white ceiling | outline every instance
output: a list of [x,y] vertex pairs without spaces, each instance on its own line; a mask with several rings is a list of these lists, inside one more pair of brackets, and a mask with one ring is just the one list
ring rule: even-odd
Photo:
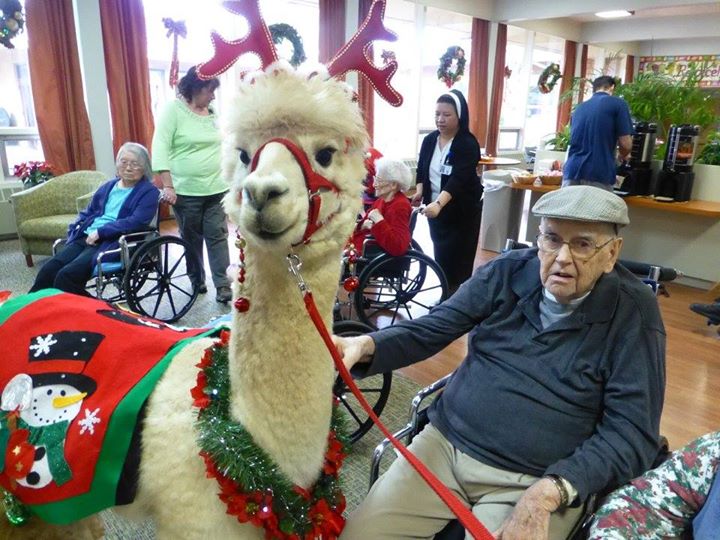
[[[647,42],[662,40],[709,40],[711,50],[720,40],[720,2],[715,0],[410,0],[418,3],[447,9],[498,22],[502,22],[533,29],[568,39],[586,43]],[[627,18],[610,20],[597,18],[593,13],[614,9],[625,9],[635,11],[635,15]],[[720,54],[719,44],[714,53]]]

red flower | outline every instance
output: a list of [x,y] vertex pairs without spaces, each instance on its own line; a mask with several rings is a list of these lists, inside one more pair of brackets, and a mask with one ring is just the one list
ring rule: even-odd
[[325,499],[319,499],[311,508],[309,514],[313,526],[311,531],[307,533],[306,538],[314,538],[321,537],[324,539],[336,538],[343,529],[345,521],[341,514],[331,508]]
[[228,330],[224,329],[220,331],[220,345],[222,346],[226,346],[229,342],[230,337],[230,333]]
[[326,453],[325,462],[323,466],[323,473],[330,475],[336,475],[341,467],[344,459],[347,455],[344,451],[344,445],[338,440],[334,431],[331,431],[328,438],[328,448]]
[[193,399],[193,406],[202,409],[206,408],[210,404],[211,400],[204,391],[207,385],[207,378],[204,371],[199,371],[197,377],[197,384],[191,391],[191,396]]
[[208,347],[204,352],[200,362],[195,366],[203,370],[208,367],[212,366],[213,347]]

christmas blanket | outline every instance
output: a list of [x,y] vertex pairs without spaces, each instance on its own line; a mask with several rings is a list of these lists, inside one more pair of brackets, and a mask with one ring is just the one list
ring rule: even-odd
[[71,522],[116,504],[122,472],[142,407],[171,360],[191,340],[211,332],[203,329],[177,329],[155,320],[141,317],[104,302],[50,290],[46,290],[12,299],[0,306],[0,341],[3,351],[0,373],[1,402],[0,407],[0,484],[47,522],[62,524]]

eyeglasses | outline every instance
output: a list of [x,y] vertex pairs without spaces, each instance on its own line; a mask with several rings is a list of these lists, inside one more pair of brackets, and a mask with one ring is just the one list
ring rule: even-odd
[[614,240],[616,237],[611,238],[602,244],[599,245],[585,238],[574,238],[569,241],[565,241],[558,235],[551,233],[541,233],[536,236],[536,240],[539,250],[549,253],[556,253],[561,249],[564,244],[567,244],[573,257],[578,260],[588,260],[594,256],[604,247]]
[[118,167],[122,169],[124,168],[128,168],[136,170],[142,168],[142,164],[138,163],[139,162],[132,161],[120,160],[118,163]]

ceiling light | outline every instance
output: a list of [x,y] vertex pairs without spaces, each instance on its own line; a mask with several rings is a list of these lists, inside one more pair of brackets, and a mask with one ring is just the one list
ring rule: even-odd
[[611,11],[607,11],[599,12],[595,13],[596,16],[602,18],[618,18],[631,16],[635,13],[633,11],[621,10],[613,10]]

